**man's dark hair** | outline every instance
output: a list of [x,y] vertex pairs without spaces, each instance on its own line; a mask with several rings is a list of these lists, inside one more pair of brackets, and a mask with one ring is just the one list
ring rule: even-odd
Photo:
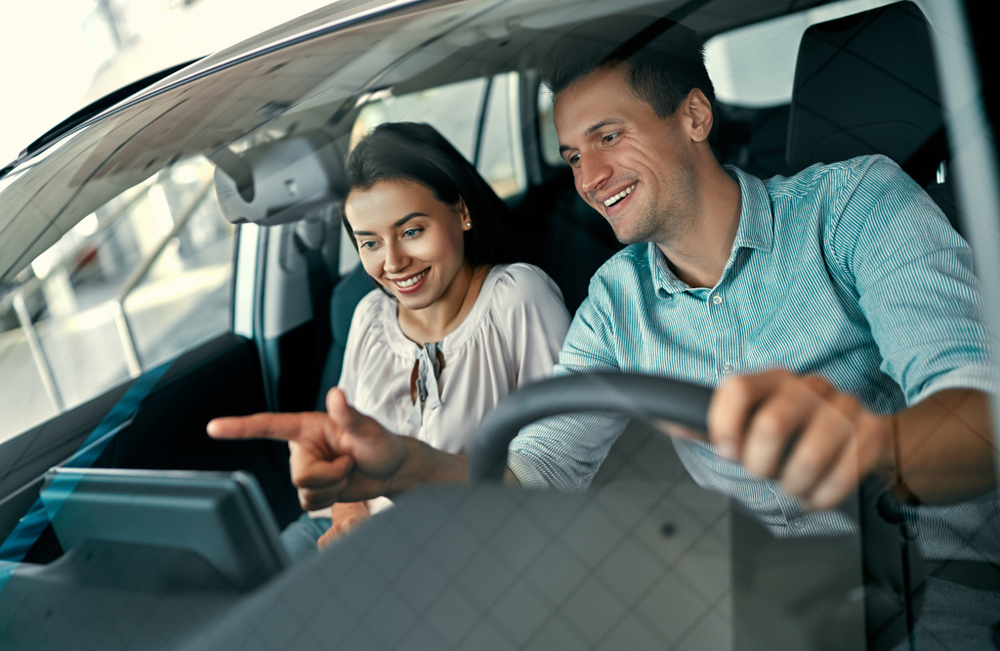
[[[401,180],[415,181],[429,188],[438,200],[451,207],[463,199],[473,223],[472,228],[464,233],[465,257],[473,266],[517,261],[514,249],[502,223],[510,216],[508,208],[476,170],[442,135],[429,125],[407,122],[381,124],[359,142],[347,158],[346,175],[350,190],[368,190],[380,181]],[[353,244],[357,248],[351,225],[342,209],[342,219]]]
[[692,89],[699,88],[714,106],[715,92],[704,63],[704,44],[695,32],[672,20],[663,18],[652,20],[647,16],[608,16],[576,25],[556,42],[548,54],[541,70],[543,81],[555,95],[599,68],[627,65],[629,82],[634,96],[652,106],[657,116],[663,118],[673,114]]

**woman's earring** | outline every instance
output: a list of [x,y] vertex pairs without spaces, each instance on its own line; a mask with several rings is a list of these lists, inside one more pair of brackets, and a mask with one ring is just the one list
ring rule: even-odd
[[471,229],[472,227],[472,223],[471,221],[467,221],[466,224],[465,223],[467,229]]

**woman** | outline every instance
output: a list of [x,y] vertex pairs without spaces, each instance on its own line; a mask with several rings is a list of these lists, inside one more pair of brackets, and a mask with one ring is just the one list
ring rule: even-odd
[[[382,124],[356,146],[346,162],[350,190],[342,211],[344,224],[358,251],[364,268],[382,290],[370,292],[358,305],[353,317],[339,386],[350,404],[394,432],[415,437],[447,453],[466,451],[482,417],[518,387],[549,376],[568,327],[569,317],[556,284],[537,267],[513,262],[514,253],[500,222],[508,216],[506,206],[466,160],[433,127],[411,123]],[[332,524],[320,540],[321,547],[388,502],[384,497],[366,503],[334,504]],[[310,522],[314,534],[326,523]]]

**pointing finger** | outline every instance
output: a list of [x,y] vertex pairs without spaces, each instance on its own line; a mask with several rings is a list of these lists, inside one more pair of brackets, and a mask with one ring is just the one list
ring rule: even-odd
[[297,413],[259,413],[250,416],[217,418],[209,422],[206,428],[207,433],[213,438],[220,439],[245,439],[266,438],[287,441],[295,441],[306,427],[315,427],[318,423],[311,422],[318,416],[322,418],[323,414]]

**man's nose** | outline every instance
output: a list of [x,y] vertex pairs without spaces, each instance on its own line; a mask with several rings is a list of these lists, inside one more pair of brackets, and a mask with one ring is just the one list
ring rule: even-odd
[[593,152],[581,157],[580,162],[578,175],[581,192],[585,193],[589,193],[600,188],[611,176],[612,172],[612,167],[599,152]]
[[405,248],[398,243],[389,241],[384,248],[385,252],[385,259],[384,266],[386,271],[390,273],[396,273],[405,269],[409,264],[409,258],[406,254]]

